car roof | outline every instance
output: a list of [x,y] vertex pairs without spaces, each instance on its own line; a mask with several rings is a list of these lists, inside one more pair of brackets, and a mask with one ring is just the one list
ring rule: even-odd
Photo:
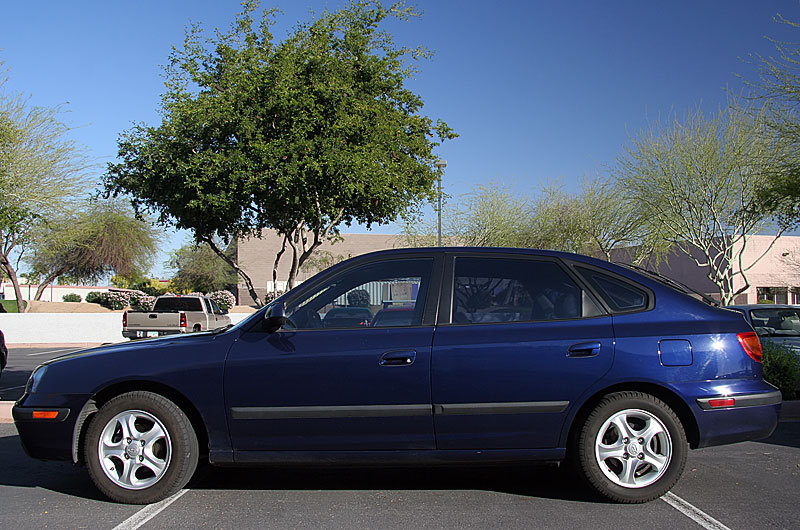
[[734,305],[724,306],[725,308],[734,309],[741,309],[745,310],[758,309],[796,309],[800,310],[800,305],[782,304],[743,304],[739,305]]

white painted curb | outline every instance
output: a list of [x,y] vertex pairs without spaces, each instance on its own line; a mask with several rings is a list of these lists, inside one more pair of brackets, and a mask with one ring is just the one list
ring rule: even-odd
[[13,420],[11,410],[13,406],[14,402],[10,401],[0,401],[0,423],[13,423]]

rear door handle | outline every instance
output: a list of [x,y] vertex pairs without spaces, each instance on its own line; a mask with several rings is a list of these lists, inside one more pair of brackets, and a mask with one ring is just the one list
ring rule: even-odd
[[601,342],[585,342],[574,344],[569,347],[567,355],[569,357],[589,357],[596,356],[600,353],[601,347]]
[[398,351],[392,351],[384,353],[381,357],[379,362],[380,366],[407,366],[412,365],[416,357],[416,352],[412,350],[400,350]]

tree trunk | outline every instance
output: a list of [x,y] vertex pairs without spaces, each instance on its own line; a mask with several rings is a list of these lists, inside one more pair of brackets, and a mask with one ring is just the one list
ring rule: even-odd
[[288,282],[288,290],[294,289],[295,285],[296,277],[299,266],[299,259],[297,246],[299,241],[299,229],[295,229],[287,238],[292,250],[292,260],[289,273]]
[[244,280],[249,293],[257,307],[262,307],[263,303],[259,298],[249,275],[239,267],[235,260],[232,259],[228,256],[220,249],[216,245],[211,238],[200,238],[200,241],[207,243],[212,250],[235,270],[238,275]]
[[288,235],[284,235],[284,237],[281,250],[277,254],[274,262],[272,278],[273,278],[273,293],[277,298],[277,272],[280,260],[282,256],[285,252]]
[[6,273],[11,281],[15,292],[17,304],[18,312],[23,313],[26,308],[23,301],[21,289],[17,275],[6,256],[0,254],[0,265]]
[[66,272],[65,270],[59,270],[49,275],[42,281],[40,283],[35,294],[34,299],[36,301],[40,301],[42,295],[45,290],[57,277]]

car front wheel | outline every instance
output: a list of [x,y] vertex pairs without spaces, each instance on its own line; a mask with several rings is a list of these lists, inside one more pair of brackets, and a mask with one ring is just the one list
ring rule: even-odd
[[90,476],[100,491],[113,500],[133,504],[146,504],[159,501],[177,492],[189,481],[198,463],[198,441],[190,421],[179,407],[161,395],[148,392],[131,392],[115,397],[104,404],[93,418],[87,430],[84,454]]
[[619,392],[605,396],[587,418],[579,435],[575,455],[577,467],[590,486],[602,495],[616,502],[629,503],[642,503],[658,498],[670,490],[680,477],[685,465],[687,450],[687,439],[680,420],[668,405],[651,395],[639,392]]

